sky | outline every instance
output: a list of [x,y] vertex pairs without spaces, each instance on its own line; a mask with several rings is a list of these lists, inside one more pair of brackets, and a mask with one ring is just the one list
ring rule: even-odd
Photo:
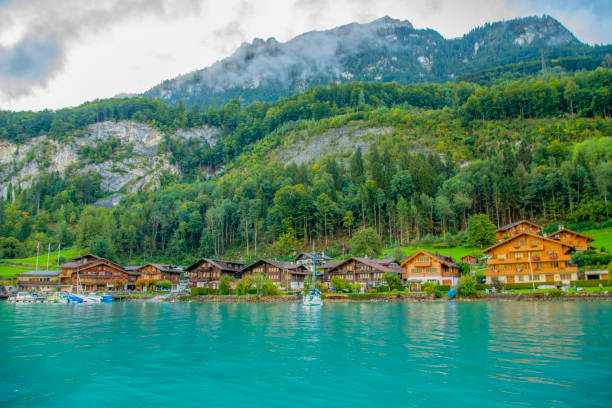
[[353,22],[365,23],[384,16],[410,21],[416,28],[432,28],[447,38],[459,37],[476,27],[488,22],[532,15],[548,14],[560,21],[582,41],[591,44],[612,43],[612,0],[403,0],[215,0],[99,0],[95,1],[69,0],[0,0],[0,110],[37,110],[76,106],[86,101],[128,93],[140,93],[167,79],[207,66],[230,55],[242,42],[250,42],[256,37],[266,39],[273,36],[282,43],[306,31],[327,29]]

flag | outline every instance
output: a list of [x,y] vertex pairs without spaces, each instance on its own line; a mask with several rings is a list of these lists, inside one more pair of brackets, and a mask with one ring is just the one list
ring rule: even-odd
[[37,248],[36,246],[37,253],[39,250],[39,243],[37,243]]

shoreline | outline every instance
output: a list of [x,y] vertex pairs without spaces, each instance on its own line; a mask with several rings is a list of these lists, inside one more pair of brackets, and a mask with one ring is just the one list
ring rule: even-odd
[[[420,295],[414,296],[406,295],[383,296],[367,299],[355,299],[345,298],[323,299],[323,303],[418,303],[432,302],[436,303],[451,302],[512,302],[525,301],[534,302],[567,301],[571,302],[582,301],[612,301],[612,293],[602,294],[590,292],[582,294],[553,296],[539,293],[533,294],[526,293],[486,295],[462,298],[436,298],[432,296]],[[186,296],[172,297],[168,302],[173,303],[265,303],[269,304],[276,303],[300,303],[301,299],[297,296],[228,296],[207,295],[203,296]],[[153,298],[122,298],[117,302],[162,302]]]

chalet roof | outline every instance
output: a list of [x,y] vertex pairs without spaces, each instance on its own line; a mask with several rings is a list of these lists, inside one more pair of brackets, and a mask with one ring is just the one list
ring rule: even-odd
[[[297,261],[301,259],[314,259],[315,253],[315,252],[302,252],[295,257],[295,261]],[[326,261],[332,260],[331,259],[331,258],[323,253],[324,252],[316,252],[316,253],[317,260]]]
[[385,266],[389,266],[390,264],[395,263],[399,266],[401,262],[394,258],[388,257],[389,258],[377,259],[376,259],[371,260]]
[[142,266],[125,266],[124,269],[126,272],[135,271],[139,270]]
[[474,255],[468,254],[469,255],[465,255],[460,258],[461,259],[471,258],[475,259],[476,257]]
[[501,232],[511,228],[518,225],[522,223],[527,223],[534,226],[538,227],[538,229],[541,229],[541,225],[540,227],[539,225],[527,220],[520,220],[503,226],[497,229],[495,232]]
[[280,269],[292,271],[292,273],[302,274],[306,275],[310,275],[312,274],[307,268],[302,265],[289,262],[280,261],[267,259],[260,259],[252,264],[244,267],[240,270],[244,270],[257,264],[262,262],[267,263],[276,267]]
[[62,271],[54,270],[47,271],[45,270],[40,270],[38,271],[29,271],[23,272],[18,274],[18,276],[58,276],[61,272]]
[[74,258],[72,259],[75,261],[77,261],[84,258],[89,258],[100,259],[104,259],[96,255],[89,253],[90,254],[81,255]]
[[459,266],[455,264],[450,256],[446,256],[438,254],[434,254],[424,250],[419,250],[412,255],[407,258],[402,262],[402,266],[409,261],[415,257],[419,254],[423,253],[436,259],[445,265],[452,268],[459,268]]
[[160,271],[170,273],[174,273],[179,274],[184,272],[182,269],[177,266],[173,265],[152,264],[147,264],[153,266],[160,270]]
[[379,260],[367,258],[353,257],[345,260],[339,261],[328,269],[327,270],[335,269],[347,263],[352,260],[354,260],[358,262],[369,266],[378,271],[383,272],[394,272],[401,273],[400,268],[395,268],[385,265],[385,260]]
[[345,261],[341,260],[337,260],[335,261],[329,261],[325,263],[322,267],[323,270],[327,270],[335,267]]
[[595,241],[595,239],[591,237],[585,235],[568,229],[566,228],[562,228],[549,235],[549,237],[553,237],[563,232],[564,232],[576,235],[584,238],[589,242]]
[[528,236],[534,238],[540,239],[559,244],[568,248],[572,248],[571,246],[562,242],[558,240],[526,232],[522,232],[518,234],[503,241],[497,243],[481,251],[486,254],[486,253],[499,246],[521,238],[523,236]]
[[85,265],[85,264],[77,262],[68,262],[59,266],[62,269],[75,268]]
[[[239,272],[245,265],[240,262],[227,261],[223,260],[219,260],[207,258],[201,258],[195,262],[184,269],[185,271],[189,271],[195,268],[203,262],[207,262],[213,265],[219,269],[223,271],[235,272]],[[236,265],[235,267],[232,265]]]
[[95,261],[84,264],[80,264],[81,270],[85,270],[98,265],[101,264],[106,264],[115,268],[130,273],[127,271],[125,271],[124,267],[118,264],[104,258],[96,257],[97,258]]

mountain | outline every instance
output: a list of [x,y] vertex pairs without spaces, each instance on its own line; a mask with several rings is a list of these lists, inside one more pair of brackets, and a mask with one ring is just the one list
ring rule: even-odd
[[237,97],[248,103],[254,101],[272,101],[319,85],[355,81],[412,83],[445,82],[463,74],[513,63],[588,54],[593,52],[593,47],[583,44],[557,20],[547,15],[540,17],[529,17],[493,23],[477,28],[460,38],[446,39],[432,29],[415,29],[410,22],[385,17],[366,24],[353,23],[328,30],[307,32],[283,44],[272,38],[264,40],[257,38],[250,44],[244,43],[230,56],[208,67],[163,82],[144,93],[145,97],[158,97],[175,106],[180,99],[187,105],[226,101]]

